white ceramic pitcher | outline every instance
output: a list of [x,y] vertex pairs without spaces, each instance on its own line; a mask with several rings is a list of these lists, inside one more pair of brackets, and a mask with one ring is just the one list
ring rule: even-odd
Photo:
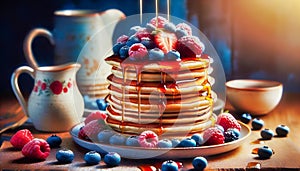
[[[75,125],[81,121],[84,109],[84,105],[82,96],[80,93],[76,83],[76,74],[80,67],[80,64],[74,63],[69,64],[54,66],[32,68],[27,66],[22,66],[15,70],[11,78],[11,85],[18,100],[22,107],[23,111],[31,120],[34,126],[37,130],[51,132],[59,132],[68,131]],[[33,89],[29,97],[28,101],[25,100],[20,90],[18,79],[21,73],[26,73],[32,76],[35,80]]]

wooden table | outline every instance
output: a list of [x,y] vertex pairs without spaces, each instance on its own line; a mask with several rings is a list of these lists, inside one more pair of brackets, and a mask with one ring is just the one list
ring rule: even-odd
[[[289,126],[290,130],[288,137],[275,137],[271,140],[259,141],[260,137],[260,131],[253,131],[245,143],[235,150],[221,154],[207,157],[208,163],[207,170],[248,170],[247,165],[256,164],[260,164],[262,170],[269,170],[271,169],[284,170],[288,169],[293,170],[300,170],[300,102],[300,94],[284,94],[284,95],[279,105],[270,114],[259,117],[265,121],[265,127],[275,131],[276,125],[283,124]],[[107,168],[103,161],[98,165],[92,166],[86,166],[83,157],[87,150],[75,144],[68,132],[60,133],[56,133],[64,139],[61,147],[73,150],[75,157],[74,161],[69,164],[58,164],[55,158],[55,154],[58,149],[51,149],[51,155],[44,161],[38,162],[30,161],[23,157],[20,151],[14,149],[9,142],[9,139],[13,133],[20,129],[27,128],[31,130],[35,137],[45,139],[52,134],[36,131],[31,124],[25,124],[17,129],[4,132],[1,136],[3,142],[0,151],[0,169],[29,169],[66,170],[70,169],[85,170],[103,169],[104,170],[140,170],[139,167],[149,165],[154,166],[158,166],[165,160],[152,159],[154,160],[131,160],[123,158],[120,166],[111,168]],[[263,145],[267,145],[272,148],[275,152],[271,159],[263,160],[259,159],[256,154],[252,154],[252,149],[263,146]],[[6,115],[12,111],[17,110],[19,106],[15,99],[11,100],[1,101],[1,116]],[[175,159],[179,162],[182,162],[184,167],[182,170],[189,170],[193,168],[191,163],[192,159]],[[228,103],[225,107],[234,113],[232,108]]]

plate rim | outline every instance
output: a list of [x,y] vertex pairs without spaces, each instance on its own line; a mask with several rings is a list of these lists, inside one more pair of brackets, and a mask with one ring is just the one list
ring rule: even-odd
[[[229,142],[222,144],[194,147],[187,147],[165,148],[153,148],[139,147],[135,147],[123,145],[113,145],[96,142],[89,141],[81,139],[78,136],[75,132],[77,131],[74,129],[83,126],[83,122],[79,123],[72,127],[72,128],[69,132],[76,144],[86,149],[92,150],[96,149],[91,147],[91,146],[95,147],[96,145],[98,150],[95,150],[101,153],[105,153],[107,151],[102,148],[116,149],[117,151],[124,150],[133,150],[139,152],[146,152],[144,151],[153,152],[161,153],[156,156],[150,157],[143,156],[145,157],[142,159],[153,158],[163,158],[170,157],[170,154],[171,154],[173,158],[188,158],[195,157],[194,155],[187,153],[189,154],[182,154],[179,152],[186,151],[195,151],[200,153],[202,151],[207,150],[220,149],[223,147],[228,147],[221,150],[217,150],[220,152],[207,152],[202,156],[209,156],[223,153],[228,152],[237,148],[242,145],[242,141],[243,142],[250,136],[251,132],[251,130],[249,126],[244,123],[240,121],[238,121],[241,126],[242,129],[245,134],[237,140],[230,142]],[[133,155],[120,154],[121,156],[125,158],[134,159],[134,157],[128,157]],[[178,153],[182,155],[177,155]]]

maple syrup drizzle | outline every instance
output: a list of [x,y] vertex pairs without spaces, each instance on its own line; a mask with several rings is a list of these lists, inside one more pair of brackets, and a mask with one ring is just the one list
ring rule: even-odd
[[137,82],[136,87],[137,92],[138,96],[138,123],[141,124],[141,81],[142,71],[143,65],[135,65],[136,77]]
[[158,27],[158,0],[155,0],[156,16],[156,27]]
[[167,0],[167,18],[170,23],[170,0]]
[[143,10],[143,0],[140,0],[140,23],[142,26],[143,16],[142,17]]
[[122,90],[122,114],[121,118],[122,116],[121,122],[120,129],[123,134],[124,131],[125,111],[126,104],[125,103],[126,98],[125,100],[125,93],[126,89],[125,88],[127,77],[127,73],[128,67],[124,66],[122,66],[123,79]]

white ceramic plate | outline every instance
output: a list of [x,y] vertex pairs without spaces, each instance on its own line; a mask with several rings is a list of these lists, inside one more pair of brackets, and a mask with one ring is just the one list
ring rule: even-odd
[[79,129],[83,126],[83,123],[79,124],[72,128],[70,132],[72,136],[74,141],[80,146],[90,150],[94,150],[101,153],[112,152],[116,152],[120,154],[124,158],[135,159],[158,158],[173,158],[171,159],[180,158],[192,158],[198,156],[207,156],[219,154],[233,150],[239,147],[244,142],[251,132],[250,128],[246,125],[240,122],[241,126],[241,134],[238,140],[227,143],[216,145],[207,146],[193,147],[166,148],[146,148],[140,147],[118,146],[106,144],[96,143],[80,139],[78,136]]

